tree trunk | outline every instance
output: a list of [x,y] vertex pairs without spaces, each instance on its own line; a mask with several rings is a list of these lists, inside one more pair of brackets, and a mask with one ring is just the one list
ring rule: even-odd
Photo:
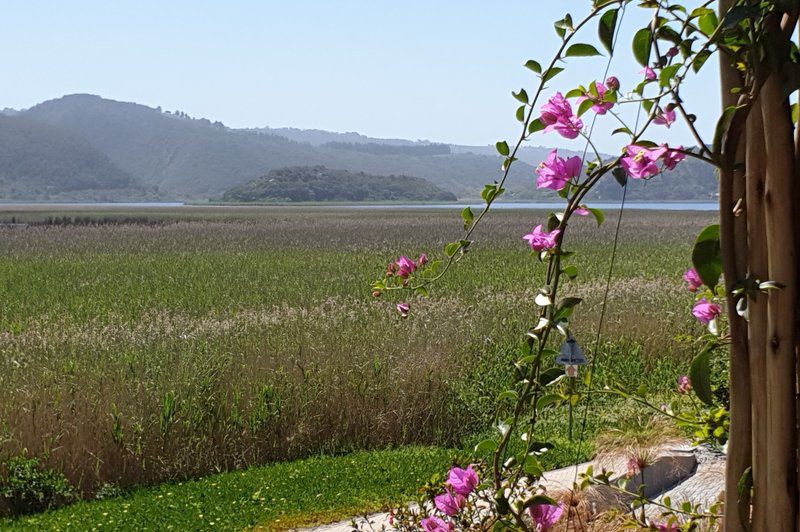
[[[749,511],[749,498],[739,499],[738,484],[746,469],[750,467],[752,450],[750,370],[747,335],[747,323],[736,313],[736,304],[731,294],[734,285],[744,277],[747,260],[747,240],[746,217],[735,215],[734,208],[745,200],[745,178],[743,172],[732,164],[744,162],[744,137],[738,143],[737,153],[725,155],[731,159],[720,172],[720,239],[722,251],[722,262],[727,299],[731,341],[730,350],[730,426],[727,463],[725,498],[726,530],[730,532],[743,532],[748,529]],[[738,72],[731,67],[728,58],[722,54],[720,61],[721,93],[723,109],[736,104],[738,97],[730,90],[742,86]],[[733,6],[733,0],[719,0],[720,18]]]
[[[752,407],[752,468],[753,473],[752,530],[762,531],[767,529],[768,513],[766,496],[768,483],[767,468],[767,396],[768,392],[766,379],[767,296],[763,293],[749,299],[748,306],[749,319],[748,334]],[[748,270],[752,278],[767,279],[768,268],[764,211],[764,199],[766,160],[761,104],[757,101],[750,113],[746,128],[746,192],[747,202],[746,214],[749,256],[748,261]]]
[[796,269],[795,234],[793,204],[795,182],[793,128],[787,103],[783,95],[782,79],[776,72],[769,76],[762,89],[761,96],[766,150],[765,215],[769,269],[769,280],[780,283],[784,287],[769,292],[767,306],[768,315],[766,352],[767,396],[767,472],[769,479],[766,496],[769,507],[768,530],[782,531],[795,530],[797,526],[797,482],[796,375],[795,339]]

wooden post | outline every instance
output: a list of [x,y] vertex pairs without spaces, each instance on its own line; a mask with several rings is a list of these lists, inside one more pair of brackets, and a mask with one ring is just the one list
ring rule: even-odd
[[[749,319],[748,334],[752,407],[752,444],[753,492],[751,529],[755,531],[766,531],[769,517],[766,497],[768,481],[767,470],[767,396],[768,392],[766,380],[767,295],[763,293],[749,299],[748,306]],[[751,277],[764,280],[768,278],[768,269],[764,207],[766,160],[761,103],[757,102],[749,114],[746,129],[746,214],[749,256],[748,269]]]
[[767,472],[769,479],[766,496],[769,509],[768,530],[783,531],[795,530],[797,525],[797,469],[796,368],[795,346],[796,278],[797,274],[793,199],[795,182],[795,158],[792,125],[787,102],[783,95],[782,78],[774,71],[767,79],[761,91],[761,104],[763,115],[766,152],[765,215],[769,269],[769,280],[781,283],[784,288],[770,291],[767,304],[768,319],[766,352],[767,400]]
[[[745,199],[745,177],[743,171],[735,169],[735,163],[745,162],[744,137],[739,140],[736,153],[723,154],[728,160],[723,162],[723,168],[720,172],[720,237],[722,253],[722,262],[727,299],[730,330],[730,428],[727,463],[725,496],[726,532],[745,532],[749,527],[749,498],[739,499],[738,484],[745,471],[751,464],[752,445],[751,416],[750,366],[748,353],[747,324],[736,312],[736,303],[731,294],[734,285],[745,276],[747,257],[747,240],[746,217],[734,215],[734,207]],[[721,95],[723,109],[736,104],[737,96],[730,91],[742,86],[739,74],[731,65],[728,57],[721,53],[720,61]],[[721,20],[733,5],[733,0],[720,0],[719,7]]]

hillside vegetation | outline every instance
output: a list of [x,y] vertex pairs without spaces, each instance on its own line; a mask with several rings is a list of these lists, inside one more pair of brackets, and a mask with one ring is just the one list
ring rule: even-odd
[[332,201],[351,202],[376,201],[453,201],[457,199],[455,195],[440,188],[421,178],[400,175],[382,176],[367,174],[363,172],[354,173],[344,170],[329,169],[323,166],[306,167],[302,166],[272,170],[266,175],[230,190],[221,197],[224,202],[306,202]]
[[[380,139],[357,134],[295,129],[232,129],[219,122],[192,118],[180,111],[171,112],[134,103],[120,102],[86,94],[78,94],[47,101],[23,111],[5,110],[0,125],[0,137],[8,140],[0,148],[3,160],[0,192],[5,199],[34,199],[104,197],[133,200],[142,198],[203,200],[217,197],[272,170],[298,165],[319,166],[378,175],[407,175],[422,178],[462,199],[476,199],[484,184],[500,178],[500,162],[493,146],[464,146],[395,139]],[[713,169],[696,161],[685,161],[674,171],[647,182],[632,182],[627,197],[638,200],[712,200],[716,184]],[[546,157],[551,148],[539,146],[525,146],[505,183],[504,201],[556,199],[552,192],[535,189],[535,166]],[[613,200],[620,198],[620,187],[609,177],[589,199]],[[566,149],[561,154],[575,155]]]
[[108,200],[118,198],[128,198],[143,199],[154,196],[143,184],[113,164],[107,156],[64,131],[46,127],[25,117],[0,115],[0,197],[16,199],[59,199],[66,198],[92,200]]

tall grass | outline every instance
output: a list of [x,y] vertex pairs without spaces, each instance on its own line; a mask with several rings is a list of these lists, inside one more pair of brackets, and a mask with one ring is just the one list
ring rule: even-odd
[[[0,456],[25,450],[45,458],[85,491],[107,481],[125,486],[196,475],[313,454],[410,444],[456,445],[486,426],[494,397],[508,376],[516,347],[532,316],[532,299],[542,272],[519,238],[545,215],[531,211],[499,212],[477,234],[473,250],[435,290],[432,298],[413,302],[412,316],[404,322],[393,313],[393,300],[371,298],[368,286],[393,255],[438,251],[459,233],[457,215],[436,211],[313,209],[195,209],[80,213],[84,216],[146,216],[155,223],[46,225],[0,230]],[[623,380],[639,376],[666,387],[690,354],[690,347],[674,340],[676,335],[694,330],[679,277],[688,262],[691,237],[712,218],[709,214],[626,212],[605,327],[609,368]],[[576,222],[571,238],[581,272],[565,291],[587,299],[573,317],[573,332],[591,353],[605,284],[613,218],[599,229],[589,219]],[[62,213],[13,212],[17,220],[33,221]]]

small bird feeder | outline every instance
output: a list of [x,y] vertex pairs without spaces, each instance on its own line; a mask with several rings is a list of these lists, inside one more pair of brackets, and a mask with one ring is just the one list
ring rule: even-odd
[[556,364],[564,366],[565,373],[568,378],[568,392],[570,399],[568,406],[569,417],[568,422],[568,438],[572,442],[573,426],[573,399],[575,380],[578,375],[578,370],[581,365],[586,365],[587,361],[581,349],[573,337],[570,334],[562,345],[559,353],[555,360]]
[[578,369],[580,365],[585,365],[587,361],[581,349],[573,337],[569,336],[566,341],[562,344],[559,354],[556,359],[556,364],[565,366],[564,370],[567,377],[575,379],[578,375]]

